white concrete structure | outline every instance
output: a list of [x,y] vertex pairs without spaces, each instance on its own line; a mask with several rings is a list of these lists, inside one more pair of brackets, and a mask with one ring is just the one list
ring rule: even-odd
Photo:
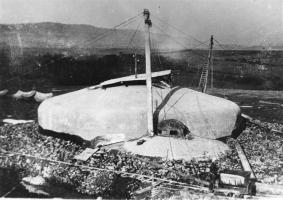
[[[127,86],[121,85],[114,87],[91,89],[84,89],[55,97],[46,100],[39,106],[38,113],[38,120],[41,127],[48,130],[73,134],[82,137],[83,139],[90,140],[98,136],[104,136],[110,134],[125,134],[125,139],[129,139],[143,136],[147,131],[147,122],[146,85],[131,85]],[[230,135],[235,126],[237,117],[240,113],[240,108],[234,103],[228,100],[209,95],[186,88],[177,87],[172,89],[167,87],[156,87],[154,85],[152,89],[153,97],[154,125],[165,119],[175,119],[180,121],[187,126],[190,131],[197,136],[207,138],[214,139]]]
[[135,154],[151,157],[158,157],[171,160],[179,160],[183,159],[189,161],[193,159],[198,160],[217,159],[227,152],[229,148],[226,144],[218,140],[215,140],[200,138],[197,137],[191,140],[189,140],[178,138],[158,136],[153,137],[145,137],[141,138],[146,141],[141,145],[137,145],[137,141],[133,141],[125,142],[124,146],[125,150]]

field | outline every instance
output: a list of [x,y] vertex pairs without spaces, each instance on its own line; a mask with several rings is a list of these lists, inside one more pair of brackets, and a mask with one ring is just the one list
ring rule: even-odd
[[[282,52],[278,51],[264,52],[266,51],[219,51],[213,51],[214,60],[213,58],[213,86],[219,88],[245,89],[254,90],[282,90],[282,80],[280,76],[283,72],[282,63]],[[174,63],[175,69],[179,71],[176,80],[178,84],[186,86],[188,85],[193,86],[198,84],[202,66],[207,63],[207,51],[195,51],[181,52],[177,52],[174,54],[162,54],[172,62]],[[211,72],[210,70],[209,83],[211,83]]]
[[252,90],[230,89],[212,89],[214,90],[209,89],[208,93],[213,94],[220,97],[224,97],[238,104],[241,108],[242,112],[250,116],[255,119],[257,119],[268,122],[274,123],[278,123],[283,124],[283,91],[278,91]]
[[[51,86],[62,86],[89,85],[96,84],[107,79],[129,75],[134,73],[134,59],[129,50],[121,49],[96,50],[95,54],[88,54],[80,55],[70,52],[66,49],[35,49],[31,48],[23,50],[24,54],[20,57],[11,57],[9,50],[0,47],[0,89],[7,87],[16,90],[20,87],[26,90],[30,90],[33,86],[38,87],[44,87],[48,90]],[[272,51],[262,50],[258,51],[230,50],[228,51],[218,50],[213,51],[213,86],[217,88],[245,89],[254,90],[283,90],[283,69],[282,65],[283,59],[283,51]],[[195,50],[159,52],[153,49],[151,58],[152,62],[152,71],[158,71],[168,69],[173,70],[173,83],[177,85],[193,87],[197,87],[202,67],[207,63],[208,50]],[[137,50],[138,66],[138,73],[143,73],[145,68],[144,55],[143,50]],[[211,76],[209,76],[209,83],[211,83]]]

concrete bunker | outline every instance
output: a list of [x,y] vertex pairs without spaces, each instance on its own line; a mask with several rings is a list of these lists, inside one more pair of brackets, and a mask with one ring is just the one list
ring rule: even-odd
[[183,123],[182,122],[175,119],[168,119],[166,120],[162,120],[157,126],[157,135],[171,137],[188,139],[192,139],[193,137],[193,136],[188,127]]

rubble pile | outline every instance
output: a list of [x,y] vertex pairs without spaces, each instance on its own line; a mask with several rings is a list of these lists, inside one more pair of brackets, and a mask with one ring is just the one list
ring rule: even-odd
[[[22,178],[28,176],[42,176],[50,182],[62,183],[67,184],[76,191],[91,195],[103,195],[107,194],[111,195],[119,193],[124,197],[129,197],[130,193],[138,189],[147,186],[146,182],[120,175],[114,172],[126,172],[168,179],[178,181],[184,181],[193,183],[192,179],[184,180],[184,175],[193,175],[196,177],[200,177],[209,172],[212,162],[211,160],[205,161],[193,162],[163,160],[160,158],[150,158],[134,155],[116,150],[111,150],[101,149],[93,155],[86,161],[76,161],[73,156],[80,154],[86,148],[70,141],[43,135],[38,133],[38,126],[35,122],[21,125],[6,125],[0,127],[0,144],[1,148],[0,161],[0,167],[7,168],[13,168],[19,171]],[[103,171],[89,170],[86,166],[107,169],[110,171]],[[117,182],[124,182],[124,187],[123,194],[121,194],[122,189],[117,187]],[[56,162],[59,161],[70,163],[76,165],[83,165],[87,168],[74,166]],[[22,154],[28,154],[36,157],[23,156],[15,154],[11,154],[11,152]],[[47,161],[34,157],[47,158]]]
[[[28,123],[30,124],[17,125],[15,126],[7,125],[0,127],[0,146],[1,148],[0,167],[5,168],[12,168],[19,171],[21,178],[28,176],[42,176],[51,182],[58,183],[62,183],[66,184],[75,190],[82,193],[86,193],[90,195],[103,193],[109,190],[114,178],[113,173],[105,172],[90,172],[78,167],[74,167],[69,165],[59,164],[55,161],[62,161],[70,163],[77,163],[73,160],[73,156],[83,151],[83,147],[69,141],[62,140],[62,139],[45,136],[38,133],[38,125],[35,123]],[[21,154],[28,154],[37,157],[46,158],[55,162],[51,162],[32,157],[9,154],[13,152]]]
[[283,151],[282,147],[283,143],[283,134],[275,132],[274,130],[283,131],[283,125],[275,123],[262,122],[258,120],[253,120],[247,124],[247,128],[243,131],[237,139],[228,139],[227,142],[231,149],[232,150],[219,160],[220,169],[226,169],[228,168],[237,170],[241,170],[241,165],[235,149],[235,142],[238,142],[243,148],[249,161],[252,168],[258,180],[266,183],[270,182],[276,183],[283,184],[283,172],[282,168],[283,164]]
[[[82,152],[86,147],[70,141],[40,134],[37,123],[31,123],[19,125],[5,125],[0,127],[0,167],[5,168],[12,168],[17,170],[21,178],[28,176],[41,176],[45,178],[48,183],[66,184],[75,191],[94,196],[102,195],[103,197],[120,198],[130,198],[132,192],[150,185],[152,185],[141,178],[131,177],[128,173],[143,175],[164,179],[188,183],[195,185],[206,186],[205,182],[211,183],[214,176],[224,169],[237,170],[241,170],[241,165],[235,147],[235,142],[239,142],[242,146],[258,179],[263,181],[274,176],[279,183],[283,176],[282,163],[282,139],[283,135],[271,131],[272,129],[281,130],[283,126],[279,124],[263,123],[258,121],[256,122],[248,123],[246,130],[236,139],[229,138],[227,142],[231,149],[227,154],[223,155],[220,159],[215,161],[209,160],[193,160],[189,161],[179,160],[168,160],[160,158],[153,158],[135,155],[118,150],[101,149],[94,154],[86,161],[78,161],[73,158]],[[31,157],[11,153],[28,154],[35,157]],[[105,169],[106,170],[95,170],[90,167]],[[166,189],[162,191],[170,191]]]

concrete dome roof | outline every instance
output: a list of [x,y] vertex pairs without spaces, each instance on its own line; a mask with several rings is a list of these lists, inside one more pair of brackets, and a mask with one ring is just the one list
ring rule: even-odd
[[[48,99],[39,105],[38,114],[38,119],[40,126],[44,129],[77,135],[86,140],[90,140],[98,136],[117,134],[122,134],[128,139],[144,136],[147,132],[146,105],[146,85],[130,85],[127,87],[123,85],[114,87],[91,89],[86,88],[81,90],[58,96]],[[175,119],[180,121],[187,126],[192,133],[197,136],[207,138],[214,139],[230,135],[235,126],[236,120],[240,112],[240,108],[234,103],[228,100],[206,94],[187,88],[177,87],[173,88],[153,86],[153,99],[154,121],[155,126],[159,122],[165,119]]]

